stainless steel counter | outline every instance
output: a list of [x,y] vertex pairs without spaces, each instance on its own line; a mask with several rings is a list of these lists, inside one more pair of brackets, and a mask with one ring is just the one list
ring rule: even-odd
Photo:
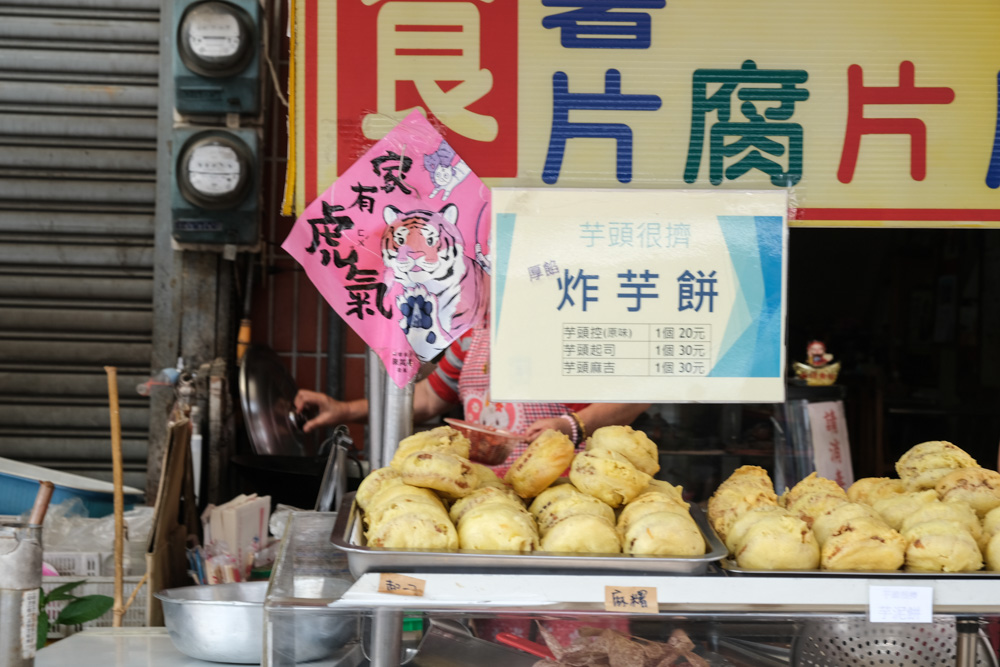
[[[223,667],[231,663],[207,662],[186,656],[175,648],[165,627],[150,628],[100,628],[88,629],[53,643],[38,652],[35,659],[35,667]],[[359,647],[354,644],[329,659],[309,663],[310,667],[339,667],[343,665],[355,665],[360,662]]]
[[39,651],[35,659],[35,667],[205,667],[212,664],[186,656],[175,649],[165,628],[101,628],[89,629],[55,642]]

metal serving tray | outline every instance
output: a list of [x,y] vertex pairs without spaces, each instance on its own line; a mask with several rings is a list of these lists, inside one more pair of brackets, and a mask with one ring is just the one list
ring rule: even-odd
[[354,492],[346,494],[331,535],[331,543],[346,553],[350,570],[355,577],[370,572],[389,572],[396,573],[419,572],[540,574],[613,574],[702,575],[715,563],[727,556],[727,550],[714,531],[710,529],[703,511],[695,506],[691,506],[691,514],[705,538],[708,551],[702,557],[692,558],[615,554],[603,555],[544,552],[521,553],[462,550],[419,551],[369,547],[364,544],[361,513],[354,500]]
[[725,574],[733,576],[759,576],[774,577],[778,576],[797,577],[818,577],[841,578],[846,577],[877,578],[918,579],[933,579],[937,580],[958,579],[995,579],[1000,578],[1000,572],[989,570],[950,573],[938,572],[908,572],[904,570],[850,571],[804,570],[753,570],[740,568],[734,559],[725,557],[718,562],[720,567]]

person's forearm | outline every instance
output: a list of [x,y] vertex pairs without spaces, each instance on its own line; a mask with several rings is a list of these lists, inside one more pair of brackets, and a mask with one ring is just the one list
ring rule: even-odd
[[588,436],[600,427],[612,425],[629,425],[641,414],[650,407],[650,403],[593,403],[580,410],[577,414],[584,425]]
[[429,382],[425,379],[417,383],[414,389],[413,408],[413,417],[414,423],[420,424],[432,418],[446,413],[453,405],[440,398],[432,389]]
[[365,398],[342,402],[347,412],[345,421],[353,423],[364,422],[368,417],[369,409],[368,400]]
[[[422,423],[433,417],[444,413],[452,406],[438,397],[429,387],[427,382],[423,381],[416,384],[414,389],[413,406],[413,418],[415,423]],[[369,405],[367,399],[363,398],[339,402],[343,411],[343,422],[364,422],[369,416]]]

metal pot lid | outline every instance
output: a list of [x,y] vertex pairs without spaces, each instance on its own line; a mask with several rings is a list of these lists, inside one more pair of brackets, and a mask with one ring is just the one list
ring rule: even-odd
[[314,454],[312,444],[300,428],[294,406],[294,398],[298,390],[296,383],[277,354],[270,347],[257,345],[251,347],[245,352],[240,369],[239,384],[240,398],[246,426],[254,452],[258,455],[306,456]]

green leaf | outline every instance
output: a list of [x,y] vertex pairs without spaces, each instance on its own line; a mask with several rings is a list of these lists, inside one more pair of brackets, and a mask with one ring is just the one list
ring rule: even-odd
[[63,600],[71,600],[76,599],[76,596],[69,594],[69,591],[87,582],[85,580],[67,583],[62,585],[43,595],[44,599],[43,606],[49,602]]
[[77,598],[69,603],[59,614],[56,620],[56,624],[67,625],[78,625],[99,618],[113,607],[114,602],[113,598],[103,595],[90,595]]
[[49,630],[49,619],[46,613],[43,611],[38,615],[37,624],[37,631],[36,648],[40,649],[45,647]]

